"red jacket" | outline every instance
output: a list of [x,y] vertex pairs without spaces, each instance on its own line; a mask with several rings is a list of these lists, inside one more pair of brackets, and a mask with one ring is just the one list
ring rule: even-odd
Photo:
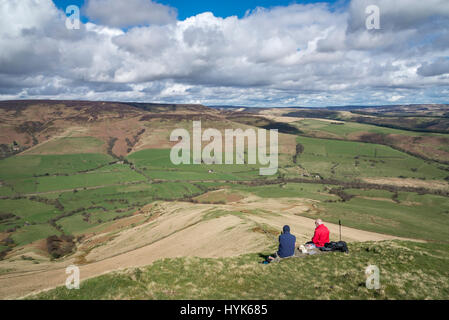
[[325,225],[322,224],[316,228],[314,236],[312,240],[316,247],[324,247],[325,244],[330,242],[329,239],[329,233],[330,233],[328,229]]

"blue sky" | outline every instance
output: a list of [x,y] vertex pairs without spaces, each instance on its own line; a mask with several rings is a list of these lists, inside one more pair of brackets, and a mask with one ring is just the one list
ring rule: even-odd
[[[270,8],[276,6],[287,6],[293,3],[305,4],[321,2],[326,2],[330,4],[343,4],[347,2],[346,0],[322,0],[320,1],[314,0],[237,0],[162,0],[156,2],[176,8],[178,11],[178,19],[183,20],[189,17],[205,12],[213,12],[215,16],[224,18],[235,15],[242,18],[248,10],[252,10],[258,7]],[[86,0],[52,0],[58,8],[63,10],[70,5],[76,5],[81,8],[84,4]],[[88,20],[85,16],[83,18],[84,23]]]

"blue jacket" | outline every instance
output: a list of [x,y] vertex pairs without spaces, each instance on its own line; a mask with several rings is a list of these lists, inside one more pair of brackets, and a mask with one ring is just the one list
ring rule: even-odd
[[295,252],[296,237],[294,235],[290,234],[290,228],[289,226],[285,226],[283,230],[283,235],[282,233],[279,237],[279,249],[277,253],[279,257],[284,258],[293,256]]

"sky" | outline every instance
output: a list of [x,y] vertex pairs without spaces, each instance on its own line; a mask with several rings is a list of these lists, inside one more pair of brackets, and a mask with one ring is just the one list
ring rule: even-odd
[[[25,99],[63,99],[177,103],[199,103],[207,105],[229,105],[263,107],[366,105],[449,103],[449,0],[346,0],[324,1],[247,0],[209,1],[161,0],[0,0],[0,100]],[[80,28],[68,28],[65,10],[70,4],[80,7]],[[374,5],[379,11],[378,19],[369,7]]]
[[[240,18],[244,17],[246,12],[249,10],[253,10],[258,7],[270,8],[278,6],[287,6],[294,3],[307,4],[319,2],[315,0],[304,0],[300,1],[288,0],[228,0],[224,1],[202,0],[193,0],[189,1],[185,0],[160,0],[158,3],[176,8],[177,12],[177,19],[182,20],[206,12],[213,12],[214,16],[225,18],[231,16],[237,16]],[[58,9],[64,10],[70,5],[76,5],[81,8],[86,2],[85,0],[53,0]],[[331,1],[323,1],[333,5],[341,5],[347,3],[347,1],[341,1],[333,0]],[[89,17],[84,17],[84,21],[88,21]]]

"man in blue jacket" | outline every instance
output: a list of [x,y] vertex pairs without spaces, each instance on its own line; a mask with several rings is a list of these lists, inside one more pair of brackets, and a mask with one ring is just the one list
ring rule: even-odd
[[279,249],[277,253],[272,258],[271,256],[267,259],[270,261],[274,260],[279,257],[280,258],[285,258],[289,257],[294,256],[295,253],[296,237],[290,233],[290,227],[288,226],[284,226],[282,234],[279,237]]

